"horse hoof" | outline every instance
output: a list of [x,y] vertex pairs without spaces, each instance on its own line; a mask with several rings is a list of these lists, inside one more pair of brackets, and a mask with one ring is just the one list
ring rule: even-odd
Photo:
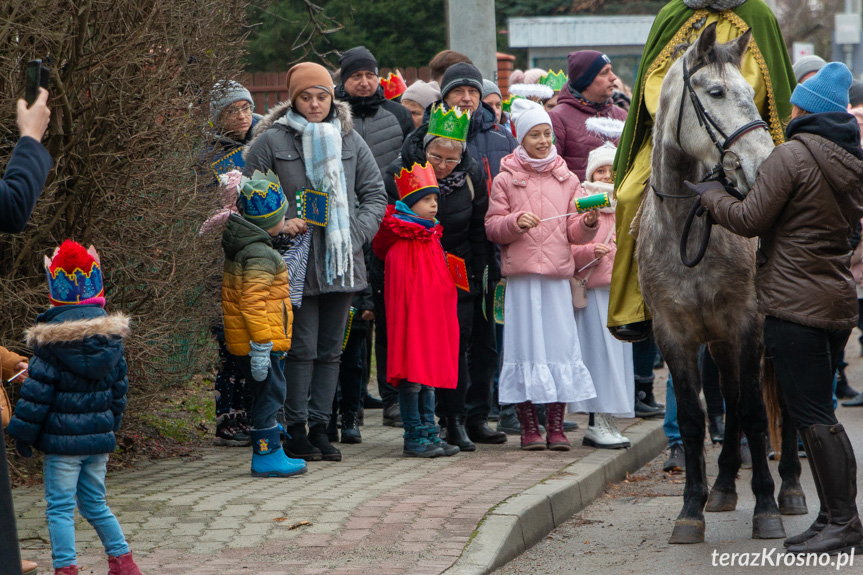
[[669,543],[672,544],[686,544],[703,543],[705,534],[705,525],[704,521],[689,519],[678,519],[675,524]]
[[753,517],[752,539],[778,539],[786,537],[781,515],[759,515]]
[[709,494],[707,502],[706,501],[705,511],[710,512],[723,512],[734,511],[736,508],[738,497],[736,492],[730,492],[720,491],[713,489]]
[[801,491],[796,491],[794,492],[780,493],[778,497],[778,504],[779,510],[782,515],[806,515],[808,512],[805,496]]

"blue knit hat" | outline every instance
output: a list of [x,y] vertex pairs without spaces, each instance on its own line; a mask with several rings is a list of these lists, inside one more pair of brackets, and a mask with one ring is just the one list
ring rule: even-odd
[[790,102],[808,113],[839,112],[846,111],[849,103],[849,89],[853,79],[850,71],[844,63],[838,62],[830,62],[821,68],[816,75],[797,85],[792,94]]

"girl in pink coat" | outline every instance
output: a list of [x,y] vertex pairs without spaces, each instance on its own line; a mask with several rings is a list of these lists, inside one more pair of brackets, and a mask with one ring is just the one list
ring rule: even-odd
[[572,281],[574,294],[582,285],[586,285],[586,305],[574,297],[575,317],[583,360],[591,375],[596,391],[596,398],[569,404],[569,412],[590,412],[589,424],[582,443],[593,447],[611,449],[630,447],[630,442],[617,428],[614,416],[634,417],[634,370],[631,344],[616,340],[606,328],[612,267],[616,252],[615,233],[615,200],[611,172],[616,149],[612,144],[606,144],[590,151],[582,193],[588,195],[607,193],[612,202],[610,206],[599,210],[598,230],[593,242],[572,247],[576,271]]
[[[577,331],[571,305],[572,298],[569,280],[575,270],[570,244],[590,242],[596,234],[597,213],[576,216],[574,202],[581,189],[579,181],[557,154],[549,115],[538,105],[534,105],[514,119],[519,147],[502,161],[500,172],[494,180],[486,220],[486,232],[489,239],[501,246],[502,273],[507,279],[504,309],[505,320],[503,362],[499,380],[499,396],[501,404],[515,404],[521,427],[521,447],[527,450],[570,450],[570,445],[563,431],[563,418],[567,402],[583,401],[596,396],[592,380],[582,360]],[[546,404],[548,438],[542,440],[536,416],[535,403]]]

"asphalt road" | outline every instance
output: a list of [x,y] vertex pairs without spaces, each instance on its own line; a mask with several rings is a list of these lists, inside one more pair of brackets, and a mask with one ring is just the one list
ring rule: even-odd
[[[670,545],[668,541],[675,519],[680,512],[685,478],[682,474],[668,474],[661,472],[666,452],[620,484],[609,486],[604,496],[555,530],[543,541],[494,573],[498,575],[527,574],[580,574],[601,575],[648,574],[754,574],[863,573],[863,556],[853,557],[853,564],[844,566],[784,565],[782,540],[751,540],[751,523],[754,500],[749,484],[751,471],[741,470],[738,485],[739,500],[736,511],[723,513],[706,513],[705,543],[693,545]],[[807,463],[804,459],[801,482],[808,499],[809,516],[783,516],[786,533],[790,536],[804,531],[817,515],[818,501]],[[849,433],[858,458],[858,478],[863,477],[863,408],[840,408],[836,414]],[[855,329],[846,348],[847,373],[852,386],[863,392],[863,361]],[[706,453],[710,483],[715,479],[720,446],[707,445]],[[778,493],[779,479],[776,462],[769,462]],[[737,555],[734,567],[730,565],[733,553],[749,555]],[[863,510],[863,496],[858,495],[858,504]],[[741,561],[750,563],[742,567]]]

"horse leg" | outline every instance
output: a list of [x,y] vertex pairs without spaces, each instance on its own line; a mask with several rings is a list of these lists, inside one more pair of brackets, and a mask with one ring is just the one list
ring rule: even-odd
[[799,481],[801,473],[801,466],[798,454],[798,432],[781,394],[777,394],[782,416],[782,431],[781,454],[778,469],[782,481],[778,496],[778,504],[781,515],[806,515],[808,511],[805,494]]
[[703,448],[705,433],[705,413],[699,401],[700,381],[697,358],[697,348],[690,343],[685,348],[654,325],[659,347],[672,374],[678,409],[678,421],[684,450],[686,466],[686,477],[684,493],[684,505],[676,521],[670,540],[671,544],[686,544],[703,542],[705,529],[703,510],[707,497],[706,471]]
[[725,437],[718,460],[719,472],[708,497],[705,510],[709,512],[718,512],[735,511],[738,499],[736,488],[736,480],[741,462],[739,447],[740,441],[740,425],[737,409],[740,399],[740,379],[738,373],[738,359],[735,349],[726,342],[715,342],[710,344],[710,352],[719,370],[721,390],[726,407]]
[[761,389],[760,374],[760,366],[762,345],[760,328],[747,331],[750,337],[742,338],[738,350],[740,359],[741,391],[741,399],[739,409],[741,425],[748,440],[753,462],[751,486],[756,499],[753,518],[752,537],[756,539],[785,538],[785,531],[774,496],[774,484],[767,461],[766,452],[767,416]]

